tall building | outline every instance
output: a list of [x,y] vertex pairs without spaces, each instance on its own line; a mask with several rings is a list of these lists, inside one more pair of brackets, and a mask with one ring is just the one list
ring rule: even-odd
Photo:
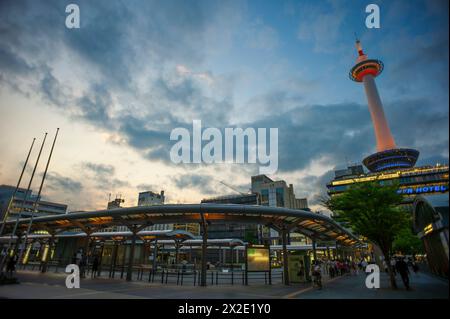
[[138,206],[144,206],[159,205],[164,204],[165,199],[164,190],[161,190],[160,194],[151,191],[141,192],[139,193],[138,202]]
[[[20,211],[22,211],[22,217],[28,217],[32,215],[33,206],[37,199],[35,216],[39,216],[61,214],[65,214],[67,211],[67,205],[48,201],[44,201],[37,197],[37,195],[33,194],[31,190],[27,193],[27,189],[19,188],[11,204],[8,219],[16,218]],[[5,185],[0,185],[0,216],[2,221],[5,216],[5,213],[14,193],[15,186]]]
[[[162,190],[158,193],[151,191],[140,192],[138,198],[138,206],[144,206],[163,205],[165,201],[165,194],[164,190]],[[158,224],[147,227],[143,230],[184,230],[190,232],[195,235],[199,235],[200,231],[200,225],[193,223],[189,223],[187,224]]]
[[[248,242],[259,243],[260,241],[258,230],[258,225],[248,225],[236,223],[215,223],[208,226],[208,237],[212,239],[223,239],[228,238],[239,239]],[[228,195],[205,199],[202,200],[201,203],[232,204],[249,205],[257,205],[258,199],[256,194],[238,194],[234,195]]]
[[308,209],[307,198],[296,198],[294,192],[292,183],[288,186],[286,182],[282,180],[278,181],[274,181],[265,175],[251,176],[251,192],[258,195],[258,202],[260,205],[274,207],[284,207],[294,209]]
[[369,109],[374,127],[378,152],[365,158],[362,163],[368,168],[369,172],[365,172],[362,165],[353,165],[345,169],[335,171],[335,178],[327,184],[329,196],[334,196],[344,192],[352,185],[356,183],[371,181],[377,181],[382,185],[387,185],[395,182],[399,184],[397,192],[405,196],[404,204],[409,206],[417,195],[448,194],[449,182],[449,164],[442,165],[414,167],[420,152],[412,149],[397,148],[393,137],[389,129],[384,113],[382,104],[374,80],[383,70],[383,63],[378,60],[369,59],[364,55],[359,39],[356,43],[358,54],[357,64],[350,70],[350,78],[355,81],[364,83]]
[[363,160],[364,165],[372,172],[378,172],[387,170],[414,167],[420,153],[416,150],[407,148],[397,148],[396,144],[392,135],[385,116],[382,103],[376,86],[375,79],[384,69],[384,65],[380,60],[372,59],[368,59],[367,55],[363,52],[361,44],[357,39],[356,44],[358,55],[356,63],[352,68],[349,74],[350,79],[354,81],[363,83],[367,99],[370,113],[374,128],[377,146],[377,153],[370,155]]
[[416,195],[428,195],[448,193],[449,189],[449,165],[438,165],[432,166],[425,166],[403,169],[399,169],[381,172],[373,172],[365,173],[361,164],[356,170],[355,166],[350,167],[346,170],[341,170],[335,171],[335,178],[327,184],[328,194],[331,196],[345,192],[350,186],[356,183],[376,180],[383,184],[387,184],[395,182],[399,184],[398,193],[405,195],[405,203],[411,202],[408,199],[412,200]]
[[[144,206],[163,205],[165,200],[164,190],[162,190],[159,194],[155,192],[151,191],[140,192],[138,196],[138,206]],[[173,224],[158,224],[156,225],[150,226],[145,228],[145,230],[170,230],[174,229]]]
[[120,198],[116,198],[113,200],[108,202],[107,207],[108,210],[113,209],[121,208],[122,207],[121,204],[125,202],[125,200],[119,197]]
[[[283,207],[293,209],[309,210],[307,200],[306,198],[296,198],[292,184],[287,185],[287,183],[283,180],[275,181],[264,175],[251,176],[251,192],[257,195],[259,205],[274,207]],[[279,239],[279,235],[277,231],[265,227],[261,227],[259,237],[261,237],[263,241],[276,244]],[[296,233],[291,233],[288,241],[303,242],[305,237]]]
[[[119,196],[112,200],[108,201],[107,205],[107,209],[109,210],[122,208],[122,206],[121,206],[125,201],[125,199],[124,199]],[[125,226],[111,226],[113,227],[109,227],[101,229],[100,232],[104,232],[123,231],[128,231],[128,228]]]

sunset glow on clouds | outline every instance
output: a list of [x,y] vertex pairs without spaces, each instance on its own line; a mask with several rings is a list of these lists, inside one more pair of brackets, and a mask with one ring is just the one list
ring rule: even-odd
[[[375,140],[362,86],[348,80],[348,71],[355,61],[354,32],[357,32],[368,55],[383,60],[385,68],[377,83],[391,129],[398,145],[418,149],[421,153],[419,165],[448,161],[448,3],[444,1],[406,1],[377,1],[381,9],[382,27],[378,30],[364,28],[365,3],[344,1],[134,1],[1,1],[0,6],[0,150],[0,184],[15,184],[32,138],[41,139],[47,130],[50,140],[58,126],[60,131],[43,196],[54,201],[68,203],[70,211],[105,208],[109,193],[123,195],[126,206],[136,205],[138,191],[164,189],[169,203],[195,203],[206,197],[233,193],[219,182],[224,181],[246,192],[250,186],[250,176],[258,173],[258,166],[250,164],[176,165],[169,162],[170,132],[174,127],[190,127],[195,119],[201,120],[204,127],[279,127],[279,170],[273,178],[293,183],[297,197],[307,196],[314,206],[316,195],[326,192],[325,184],[333,177],[333,168],[342,168],[349,162],[357,162],[375,150]],[[65,6],[71,2],[78,3],[81,13],[81,29],[65,29]],[[47,142],[44,155],[48,153],[51,143]],[[35,179],[34,190],[38,187],[39,179]],[[45,160],[38,168],[43,172]]]

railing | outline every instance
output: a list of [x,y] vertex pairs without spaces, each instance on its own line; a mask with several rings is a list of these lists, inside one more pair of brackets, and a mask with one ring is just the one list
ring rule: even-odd
[[[132,280],[143,281],[154,283],[180,285],[190,285],[195,286],[200,285],[201,279],[201,272],[194,267],[185,267],[178,265],[167,267],[163,267],[159,266],[157,270],[153,270],[152,266],[147,264],[132,266]],[[270,272],[248,272],[246,278],[245,271],[239,269],[228,269],[227,271],[219,270],[207,270],[207,285],[235,285],[258,284],[264,284],[269,285],[273,283],[277,284],[283,282],[283,274],[282,270],[273,270]],[[104,265],[99,265],[95,274],[92,273],[92,264],[89,264],[85,267],[80,267],[82,276],[87,277],[119,278],[123,280],[126,276],[128,264]],[[66,265],[72,263],[72,260],[52,260],[47,263],[47,272],[53,271],[55,273],[64,272]],[[17,267],[19,269],[27,269],[33,271],[42,269],[42,263],[37,261],[31,261],[24,265],[22,264]]]

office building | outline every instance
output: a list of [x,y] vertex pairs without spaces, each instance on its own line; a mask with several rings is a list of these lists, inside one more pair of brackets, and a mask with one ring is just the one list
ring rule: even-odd
[[0,215],[1,219],[5,218],[5,214],[9,204],[11,201],[11,204],[8,219],[15,218],[21,212],[23,217],[31,217],[33,206],[36,202],[36,211],[34,214],[35,218],[37,216],[65,214],[67,211],[67,205],[64,204],[47,201],[42,200],[32,193],[32,190],[28,191],[22,188],[18,189],[13,200],[12,199],[15,190],[15,186],[5,185],[0,185]]

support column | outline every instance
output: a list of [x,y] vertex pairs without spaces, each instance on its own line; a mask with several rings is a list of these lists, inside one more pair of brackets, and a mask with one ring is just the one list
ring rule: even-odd
[[317,260],[317,255],[316,246],[316,242],[315,238],[312,237],[311,240],[312,238],[312,244],[313,258],[316,263]]
[[84,256],[82,256],[82,260],[81,262],[82,268],[80,272],[81,272],[81,278],[85,278],[88,267],[88,263],[89,249],[91,239],[90,232],[86,232],[86,241],[84,249]]
[[101,276],[102,268],[103,256],[105,241],[102,241],[101,244],[100,257],[99,255],[98,262],[98,267],[97,276]]
[[285,285],[289,285],[289,276],[288,265],[287,238],[287,231],[285,227],[283,227],[282,230],[282,241],[283,259],[284,283]]
[[137,237],[135,228],[130,229],[132,232],[132,238],[130,250],[129,259],[128,263],[126,279],[127,281],[131,281],[132,279],[133,264],[134,258],[135,246]]
[[[41,272],[44,273],[47,271],[48,265],[49,254],[51,254],[52,249],[54,241],[54,236],[53,234],[50,238],[48,245],[48,250],[45,256],[44,255],[44,259],[42,262],[42,267]],[[45,253],[45,250],[44,251]]]
[[338,244],[338,243],[336,240],[335,247],[335,251],[336,259],[339,259],[337,260],[341,259],[339,255]]
[[156,238],[154,242],[153,256],[152,267],[154,272],[156,272],[157,268],[157,255],[158,251],[157,240]]
[[118,252],[118,245],[116,241],[114,241],[114,245],[113,246],[111,260],[109,272],[109,277],[112,277],[112,275],[116,265],[116,261]]
[[235,270],[234,269],[234,257],[233,259],[234,255],[233,257],[234,250],[233,252],[234,248],[232,245],[230,248],[230,255],[231,271]]
[[202,286],[206,286],[207,282],[207,238],[208,240],[207,224],[204,216],[202,212],[201,214],[202,222],[201,221],[201,226],[203,230],[202,235],[202,240],[203,238],[202,245],[202,254],[201,273],[201,281],[200,285]]
[[175,240],[175,264],[178,265],[179,261],[179,247],[180,245],[178,240]]

